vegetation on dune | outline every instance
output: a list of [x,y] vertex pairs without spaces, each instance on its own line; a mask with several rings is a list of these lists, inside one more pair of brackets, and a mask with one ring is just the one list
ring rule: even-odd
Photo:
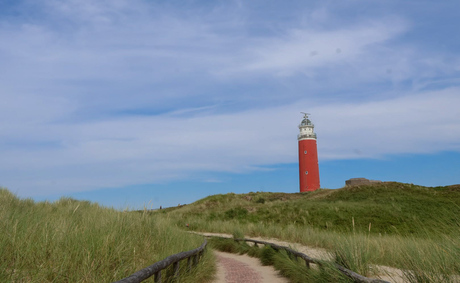
[[200,231],[230,233],[240,231],[248,237],[255,236],[271,237],[307,245],[326,248],[337,262],[363,275],[373,274],[372,265],[376,264],[397,267],[403,269],[405,279],[409,282],[456,282],[460,273],[460,201],[460,186],[437,187],[433,188],[397,183],[382,183],[364,186],[350,187],[334,190],[323,189],[309,193],[297,193],[293,194],[261,192],[237,195],[231,194],[210,196],[184,207],[167,211],[158,211],[153,214],[166,216],[180,226],[188,222],[191,229]]
[[[373,266],[377,264],[402,268],[407,282],[457,282],[460,270],[460,186],[430,188],[400,183],[384,183],[366,186],[348,187],[336,190],[322,189],[314,192],[289,194],[260,192],[239,195],[235,194],[214,195],[182,207],[162,209],[154,212],[144,211],[130,213],[102,207],[95,203],[64,198],[52,203],[20,199],[5,189],[0,190],[0,282],[106,282],[119,280],[142,268],[173,254],[198,247],[202,242],[202,237],[186,233],[183,229],[234,234],[238,237],[264,236],[307,245],[326,248],[336,262],[364,275],[371,275],[377,272]],[[334,267],[308,271],[304,264],[293,261],[288,255],[242,245],[234,247],[234,243],[220,245],[214,241],[215,248],[257,256],[264,262],[272,264],[294,282],[320,282],[342,280]],[[213,276],[214,260],[211,253],[206,253],[204,259],[192,273],[181,272],[180,282],[196,282],[209,280]]]
[[[5,189],[0,189],[0,249],[0,282],[112,282],[123,278],[172,254],[196,248],[202,244],[203,238],[180,230],[165,219],[150,217],[145,213],[137,214],[122,212],[102,207],[95,203],[67,198],[63,198],[53,203],[43,202],[36,203],[29,199],[21,200]],[[189,273],[181,272],[180,282],[195,282],[210,279],[214,266],[211,254],[207,253],[195,272]]]
[[455,221],[460,213],[460,187],[444,187],[430,188],[408,184],[396,183],[383,183],[381,184],[344,188],[335,190],[321,189],[315,192],[290,194],[286,193],[271,193],[261,192],[238,195],[232,193],[224,195],[216,195],[205,198],[180,209],[163,210],[162,214],[170,212],[171,216],[176,215],[192,223],[194,219],[204,219],[211,222],[216,221],[235,221],[242,224],[253,223],[261,223],[280,226],[295,225],[301,227],[306,226],[322,230],[341,232],[369,232],[375,234],[390,234],[407,235],[419,233],[421,229],[426,231],[447,234],[452,232],[452,228],[443,224]]

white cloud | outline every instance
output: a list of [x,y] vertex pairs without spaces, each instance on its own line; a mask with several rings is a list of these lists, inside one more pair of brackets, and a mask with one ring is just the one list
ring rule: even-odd
[[323,158],[327,159],[348,158],[358,158],[367,157],[374,158],[392,154],[425,153],[432,153],[451,150],[458,151],[460,147],[460,115],[456,109],[456,105],[460,102],[460,88],[451,88],[449,89],[418,93],[414,93],[400,97],[386,100],[363,103],[354,103],[324,106],[313,109],[318,117],[318,121],[327,125],[323,132],[319,129],[320,135],[326,142],[319,146],[324,152]]
[[354,61],[358,57],[370,52],[380,44],[383,44],[390,39],[399,35],[407,29],[405,24],[400,21],[393,21],[391,25],[385,21],[379,22],[362,23],[358,26],[345,28],[341,28],[334,30],[312,30],[306,29],[289,31],[284,37],[262,40],[260,45],[252,50],[255,60],[247,65],[246,68],[253,71],[258,70],[270,71],[273,70],[297,71],[307,68],[326,66],[330,64]]
[[[459,150],[459,115],[455,107],[459,104],[459,88],[447,88],[452,79],[430,92],[423,89],[442,74],[456,74],[459,60],[456,56],[449,67],[443,54],[428,54],[410,43],[395,43],[412,27],[405,19],[382,17],[322,28],[308,22],[296,21],[270,32],[257,25],[249,17],[240,17],[237,10],[203,8],[191,11],[139,1],[49,1],[33,3],[41,17],[12,21],[0,20],[0,179],[2,184],[24,195],[52,193],[66,187],[66,192],[153,182],[184,178],[199,172],[246,172],[267,165],[297,162],[297,127],[301,111],[310,111],[317,126],[320,160],[351,158],[379,158],[390,154],[435,152],[446,150]],[[324,6],[315,11],[308,11],[313,19],[325,21],[334,15]],[[415,86],[398,87],[408,81]]]
[[[243,172],[254,170],[259,166],[296,162],[296,146],[297,122],[300,118],[299,111],[306,110],[312,112],[317,128],[320,160],[351,158],[379,158],[390,154],[431,153],[447,150],[460,150],[460,116],[456,108],[460,101],[459,88],[408,95],[402,97],[376,102],[323,105],[310,108],[307,100],[286,106],[228,114],[220,114],[191,117],[182,117],[167,115],[148,117],[119,118],[105,121],[60,125],[46,124],[39,127],[20,129],[24,140],[55,140],[60,146],[25,150],[21,147],[5,150],[1,154],[5,160],[0,167],[6,171],[14,169],[17,175],[5,178],[3,182],[10,182],[22,191],[30,193],[31,188],[49,192],[62,188],[63,183],[70,190],[83,190],[99,187],[122,186],[137,183],[157,182],[161,180],[173,178],[186,178],[195,172],[209,171],[226,172]],[[27,179],[28,174],[39,174],[43,176]]]

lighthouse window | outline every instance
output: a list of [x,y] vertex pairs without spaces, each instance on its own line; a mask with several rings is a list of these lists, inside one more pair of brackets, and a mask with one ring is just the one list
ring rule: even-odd
[[305,149],[304,154],[307,154],[307,151]]
[[305,174],[308,175],[308,171],[306,171]]

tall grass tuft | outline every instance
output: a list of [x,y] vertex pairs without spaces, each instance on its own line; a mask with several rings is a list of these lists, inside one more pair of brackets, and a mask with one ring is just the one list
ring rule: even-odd
[[[130,213],[102,207],[95,203],[64,198],[52,203],[20,199],[5,189],[0,189],[0,265],[0,282],[111,282],[125,277],[172,254],[193,249],[201,245],[203,241],[202,237],[191,235],[178,229],[166,219],[151,217],[144,213]],[[202,272],[201,279],[209,277],[210,272]]]
[[369,238],[363,235],[355,235],[348,235],[338,236],[336,240],[332,249],[332,254],[335,259],[335,262],[345,267],[362,275],[367,276],[371,275],[370,264],[376,259],[372,257],[374,251],[370,251],[370,245]]
[[408,239],[403,250],[401,250],[399,262],[402,267],[404,280],[408,282],[420,283],[425,282],[460,282],[460,263],[458,259],[460,258],[460,238],[456,237],[456,238],[445,236],[443,236],[436,242],[428,244],[420,242],[416,239]]
[[284,277],[289,278],[290,282],[298,283],[309,282],[327,283],[330,282],[354,282],[352,280],[341,273],[332,263],[328,263],[324,262],[323,266],[318,267],[313,265],[308,269],[302,260],[294,260],[284,251],[280,251],[273,255],[273,265]]

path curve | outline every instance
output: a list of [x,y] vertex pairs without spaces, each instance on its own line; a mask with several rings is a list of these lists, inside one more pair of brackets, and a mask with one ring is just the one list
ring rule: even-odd
[[285,278],[280,276],[274,268],[270,266],[262,266],[259,260],[245,255],[240,255],[215,251],[214,251],[217,261],[217,273],[215,283],[268,283],[285,283],[290,282]]

